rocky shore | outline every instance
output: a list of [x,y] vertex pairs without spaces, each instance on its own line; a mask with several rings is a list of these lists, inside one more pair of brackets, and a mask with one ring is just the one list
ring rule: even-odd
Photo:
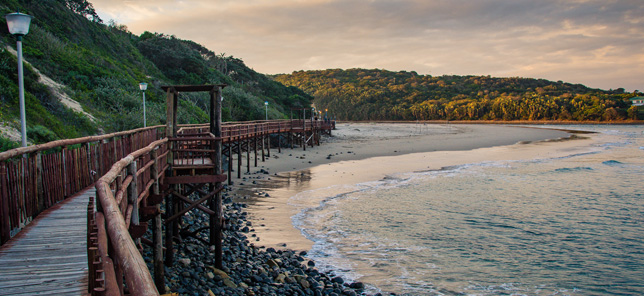
[[[250,242],[247,237],[256,238],[252,223],[247,220],[246,204],[234,202],[228,195],[230,190],[228,187],[223,195],[225,205],[224,212],[226,223],[223,233],[223,270],[214,267],[214,247],[202,242],[208,240],[207,231],[203,231],[196,237],[184,237],[182,244],[176,244],[175,264],[165,269],[166,281],[166,290],[160,293],[177,293],[181,295],[335,295],[366,295],[363,282],[346,283],[343,278],[330,273],[321,273],[315,267],[315,262],[306,258],[306,251],[297,252],[257,246]],[[192,211],[185,215],[183,220],[184,226],[191,225],[191,230],[207,225],[208,215],[197,211]],[[145,252],[146,261],[151,262],[152,254],[149,248]]]

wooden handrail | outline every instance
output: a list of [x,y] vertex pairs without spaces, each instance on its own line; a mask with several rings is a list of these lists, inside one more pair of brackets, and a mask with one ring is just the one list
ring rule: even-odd
[[[125,155],[158,139],[164,132],[165,126],[155,126],[102,135],[55,141],[43,144],[18,148],[0,153],[0,244],[4,244],[41,212],[68,197],[91,185],[111,167],[113,163]],[[22,155],[29,157],[18,157]]]
[[[159,295],[149,271],[144,260],[138,250],[132,238],[129,234],[129,225],[130,223],[126,217],[130,217],[139,206],[138,203],[145,199],[145,196],[139,198],[137,191],[135,199],[129,198],[129,200],[135,202],[126,206],[126,213],[123,212],[121,206],[114,196],[111,189],[111,185],[126,168],[140,158],[149,154],[154,150],[167,143],[169,139],[165,138],[160,140],[153,142],[146,147],[133,152],[115,163],[110,170],[95,183],[97,194],[97,199],[100,206],[99,212],[101,212],[105,220],[105,225],[110,244],[117,260],[111,260],[118,263],[118,267],[122,270],[127,285],[132,295]],[[135,185],[132,183],[128,183],[124,181],[121,185],[120,191],[125,191],[126,187]],[[148,180],[143,180],[144,185],[150,182]],[[140,175],[138,170],[133,174]],[[144,192],[150,192],[145,189]],[[150,167],[146,165],[146,169]]]
[[160,128],[165,128],[165,125],[154,126],[125,131],[102,135],[60,140],[52,141],[47,143],[17,148],[0,153],[0,161],[3,161],[13,157],[19,156],[25,154],[29,154],[50,149],[84,143],[101,141],[107,139],[126,135],[130,135],[138,132]]

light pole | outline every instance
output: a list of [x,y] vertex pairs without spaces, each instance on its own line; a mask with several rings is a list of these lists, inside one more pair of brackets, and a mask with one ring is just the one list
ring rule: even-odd
[[17,42],[18,71],[19,89],[19,100],[21,123],[22,147],[27,147],[26,124],[26,115],[25,106],[24,89],[22,55],[22,37],[28,33],[30,24],[33,17],[29,15],[17,12],[5,15],[9,31],[11,34],[16,36]]
[[146,114],[145,95],[145,91],[147,88],[147,83],[142,82],[142,83],[139,84],[140,90],[142,91],[143,103],[143,124],[145,128],[146,126]]
[[265,108],[265,115],[266,113],[265,119],[268,120],[267,110],[269,102],[268,104],[268,101],[266,101],[264,102]]

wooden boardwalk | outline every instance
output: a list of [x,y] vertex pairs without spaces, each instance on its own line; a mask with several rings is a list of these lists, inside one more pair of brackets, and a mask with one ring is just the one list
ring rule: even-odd
[[0,295],[87,295],[88,268],[87,260],[87,208],[89,197],[97,195],[94,186],[86,189],[45,211],[10,241],[0,248]]

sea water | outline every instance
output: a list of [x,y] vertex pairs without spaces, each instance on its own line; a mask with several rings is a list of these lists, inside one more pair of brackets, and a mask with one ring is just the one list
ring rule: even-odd
[[[396,174],[377,181],[348,185],[336,189],[325,188],[302,192],[292,197],[290,203],[299,207],[299,213],[293,217],[293,223],[314,244],[309,253],[321,270],[330,270],[351,280],[367,283],[370,293],[387,292],[411,295],[644,295],[644,155],[644,128],[640,126],[600,126],[564,126],[559,128],[588,130],[600,133],[604,137],[588,150],[552,158],[526,159],[473,163],[436,170]],[[315,203],[303,202],[315,198]]]

